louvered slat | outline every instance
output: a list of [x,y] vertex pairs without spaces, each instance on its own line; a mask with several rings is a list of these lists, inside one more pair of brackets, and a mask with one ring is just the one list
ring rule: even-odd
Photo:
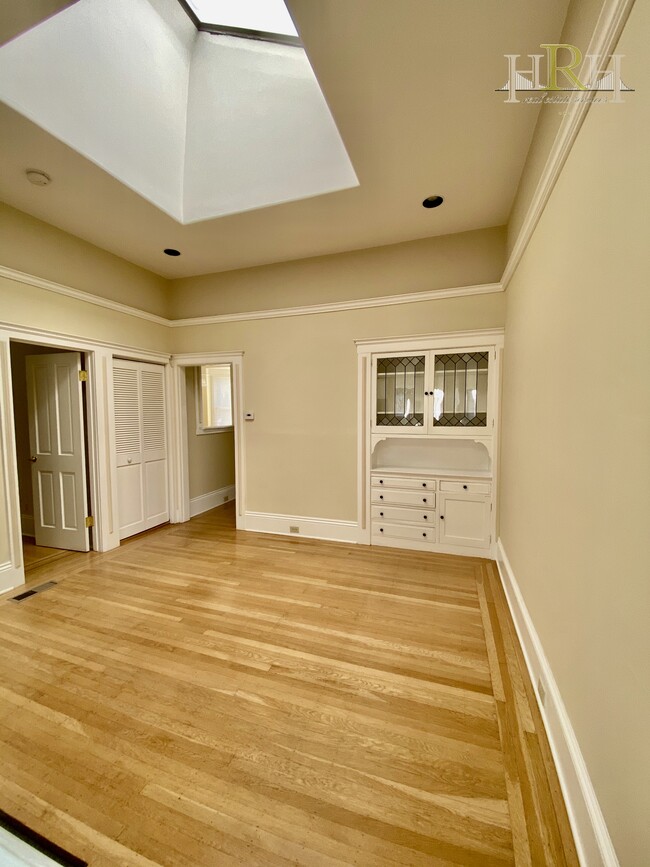
[[144,451],[159,450],[164,450],[166,446],[164,388],[163,371],[144,369],[141,371],[143,435],[143,447]]
[[140,452],[140,402],[138,384],[138,371],[134,368],[121,367],[115,366],[113,373],[115,418],[116,450],[118,454]]

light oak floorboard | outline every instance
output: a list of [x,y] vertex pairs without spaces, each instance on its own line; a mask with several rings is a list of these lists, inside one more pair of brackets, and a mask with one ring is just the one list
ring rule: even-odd
[[574,867],[578,862],[548,743],[494,564],[485,560],[236,532],[232,503],[177,526],[166,526],[133,539],[109,554],[72,555],[37,566],[39,581],[56,580],[56,586],[21,603],[0,599],[0,808],[93,865],[206,865],[409,867],[503,867],[510,865]]

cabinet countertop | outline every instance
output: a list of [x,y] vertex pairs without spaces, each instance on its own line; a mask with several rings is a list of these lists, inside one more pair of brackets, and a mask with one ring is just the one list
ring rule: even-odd
[[450,478],[454,478],[492,480],[492,472],[485,470],[449,469],[441,469],[433,467],[422,467],[412,468],[390,466],[372,467],[370,472],[374,475],[379,474],[407,476],[416,476],[423,475]]

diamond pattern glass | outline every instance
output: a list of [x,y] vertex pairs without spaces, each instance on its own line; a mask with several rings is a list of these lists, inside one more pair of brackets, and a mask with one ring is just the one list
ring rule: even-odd
[[443,355],[436,355],[434,367],[433,418],[434,426],[486,427],[487,420],[488,352],[467,352]]
[[376,422],[378,426],[395,427],[415,427],[424,425],[424,389],[425,357],[421,356],[403,357],[379,358],[377,362],[377,393]]

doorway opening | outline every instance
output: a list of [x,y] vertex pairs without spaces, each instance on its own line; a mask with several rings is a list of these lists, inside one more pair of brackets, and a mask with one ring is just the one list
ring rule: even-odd
[[233,389],[233,368],[230,362],[217,362],[209,364],[185,367],[186,420],[189,497],[189,516],[194,518],[218,507],[224,526],[235,527],[236,473]]
[[86,382],[86,354],[57,347],[10,340],[11,373],[23,557],[26,572],[64,556],[70,551],[87,552],[93,548],[91,511]]

